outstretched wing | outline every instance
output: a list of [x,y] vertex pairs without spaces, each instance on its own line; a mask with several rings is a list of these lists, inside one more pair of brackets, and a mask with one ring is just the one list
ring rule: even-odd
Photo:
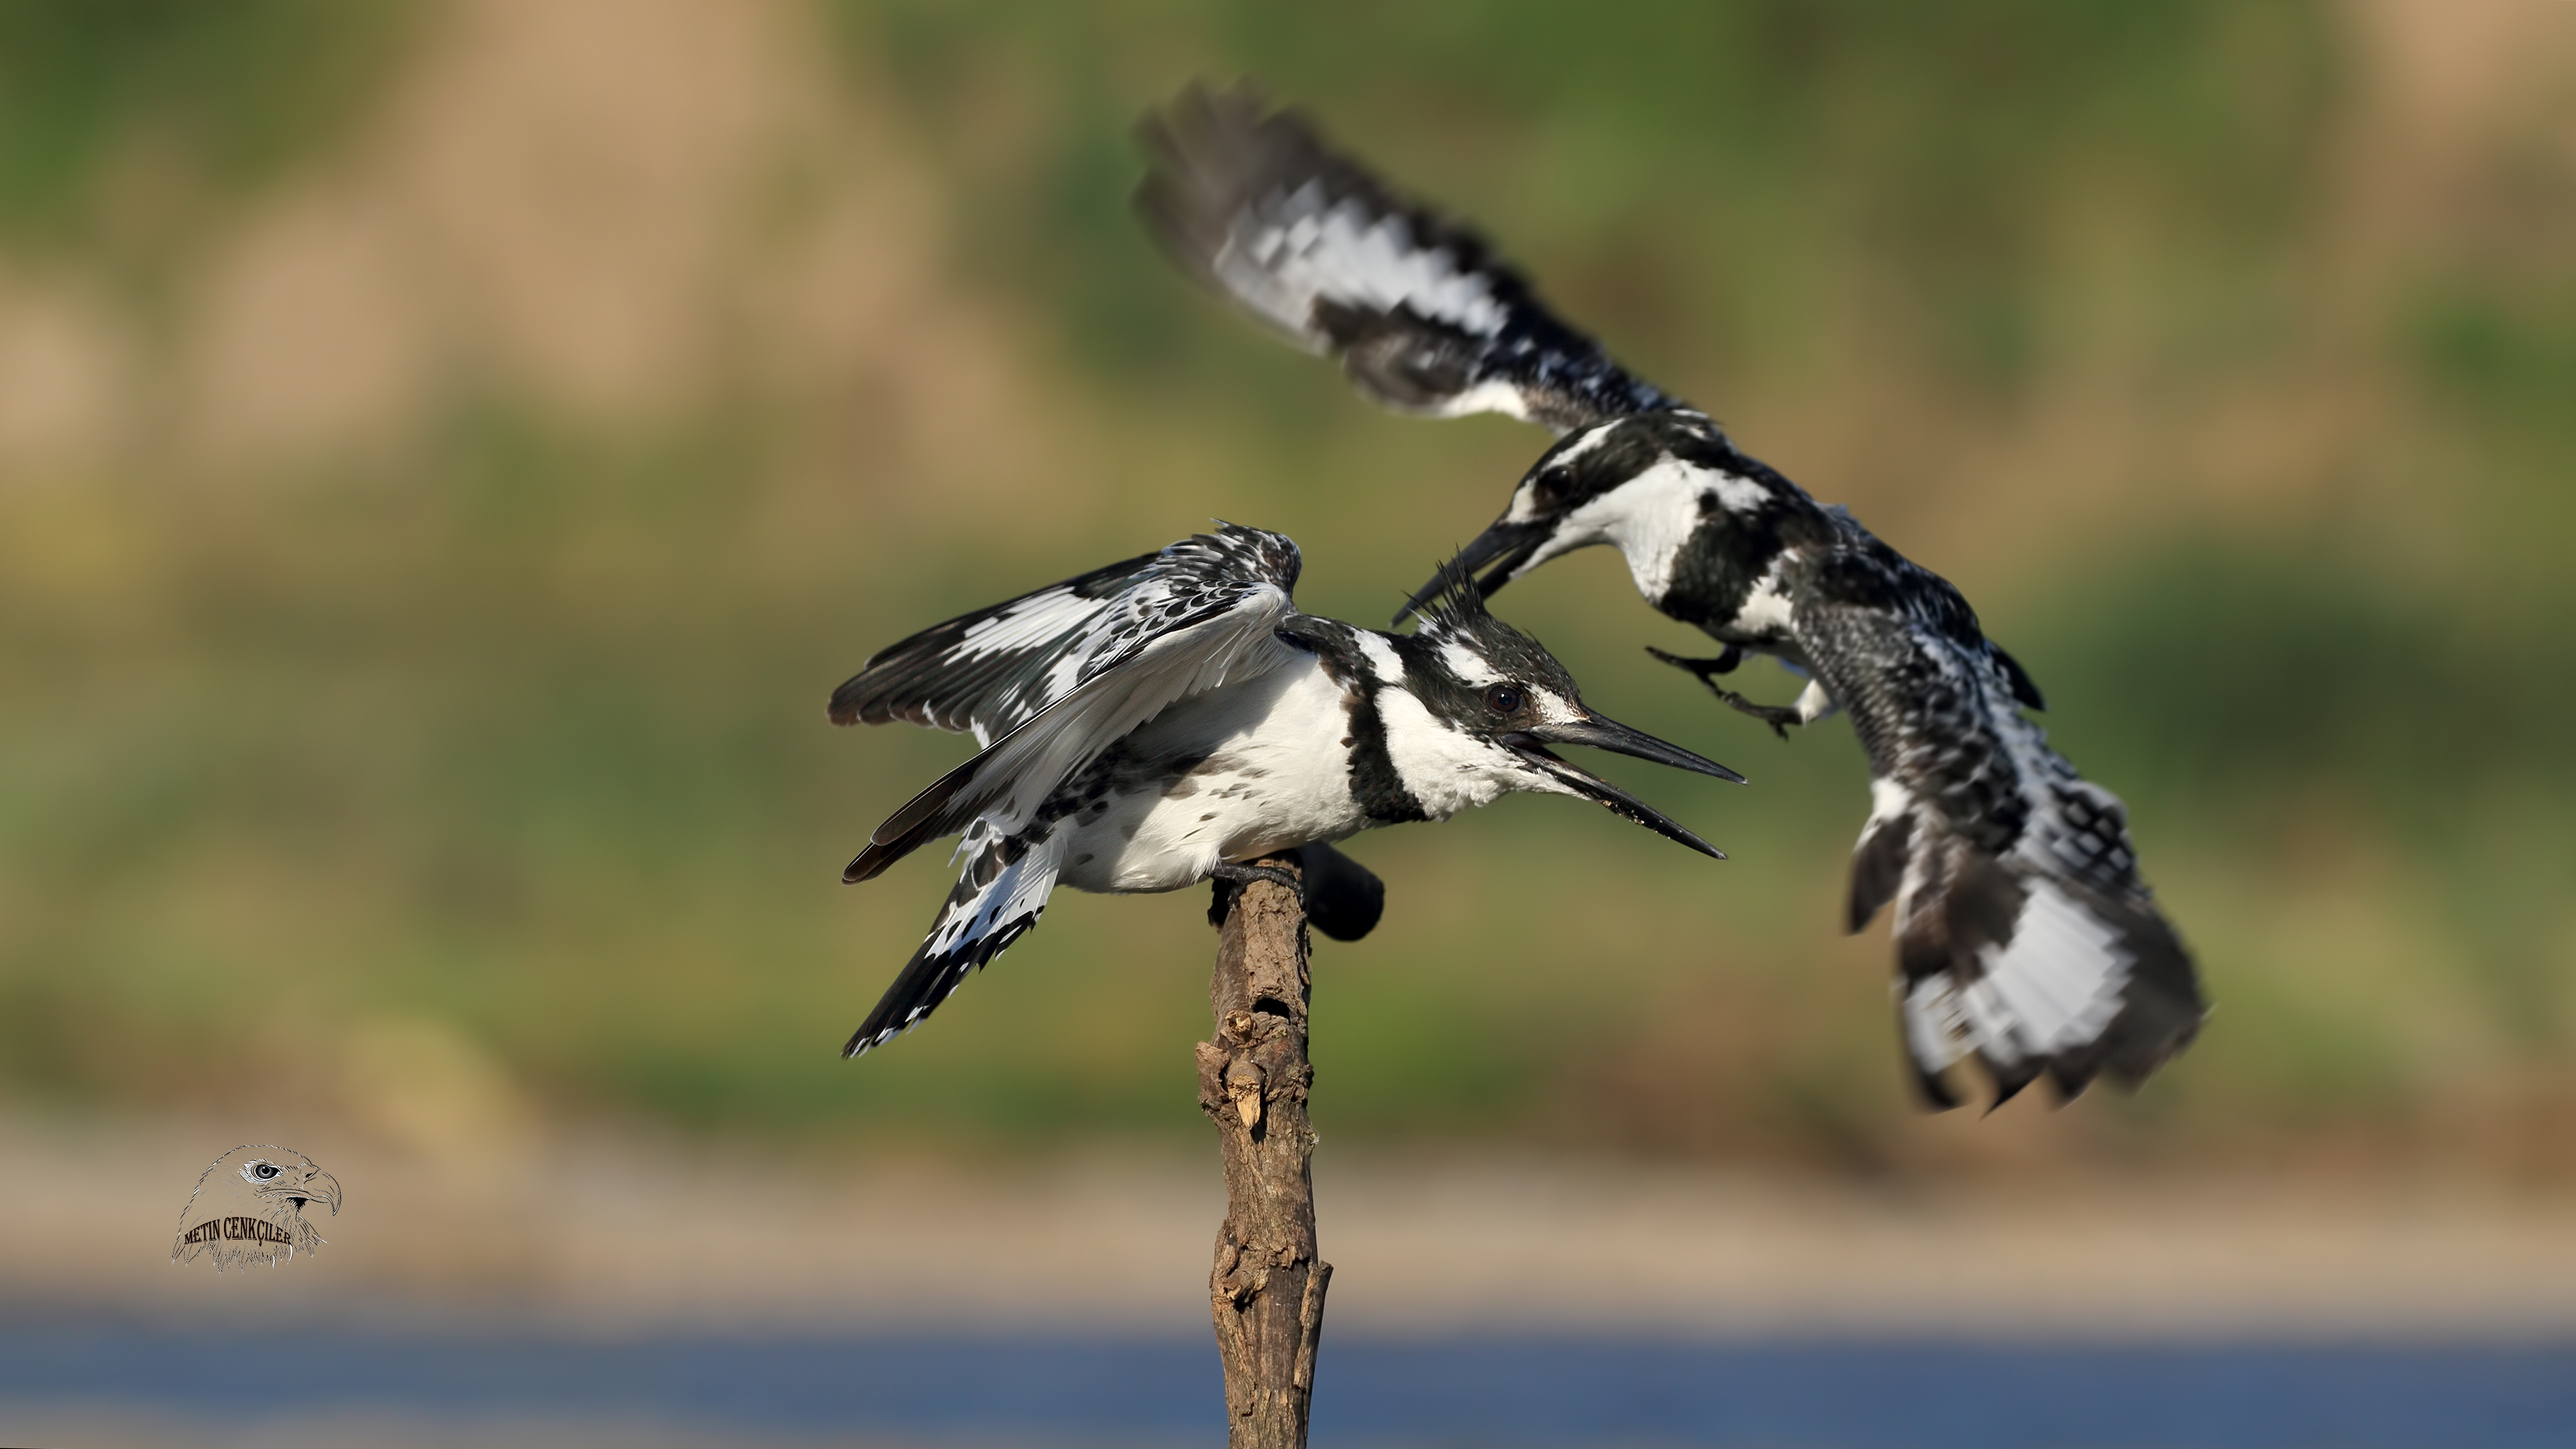
[[[834,715],[855,718],[923,717],[933,698],[948,700],[950,714],[997,736],[981,753],[927,789],[886,821],[845,873],[845,881],[867,880],[910,851],[990,814],[1003,836],[1017,831],[1063,779],[1119,739],[1178,700],[1276,669],[1298,655],[1276,632],[1294,615],[1292,592],[1301,561],[1292,540],[1261,530],[1224,524],[1218,533],[1185,539],[1144,560],[1106,598],[1031,604],[1084,583],[1078,580],[931,631],[889,651],[836,693]],[[937,661],[948,660],[982,678],[987,652],[1019,655],[976,690],[954,695]],[[1061,643],[1056,652],[1016,644],[983,651],[983,642],[1017,629]],[[870,682],[882,666],[903,683],[881,689]],[[998,621],[979,633],[974,620]]]
[[1256,90],[1242,85],[1215,94],[1193,85],[1140,129],[1152,162],[1136,202],[1150,230],[1181,267],[1310,349],[1336,356],[1361,392],[1388,408],[1442,417],[1496,411],[1566,432],[1625,414],[1676,405],[1676,400],[1619,367],[1593,340],[1558,320],[1476,232],[1397,195],[1359,164],[1330,150],[1307,119],[1292,111],[1272,112]]
[[828,715],[834,724],[883,723],[900,719],[949,731],[972,731],[981,746],[1029,719],[1069,691],[1072,675],[1112,645],[1110,635],[1138,575],[1160,558],[1159,552],[1126,560],[933,626],[879,652],[832,694]]
[[1301,560],[1293,542],[1281,535],[1224,524],[1216,535],[1200,535],[933,626],[876,654],[830,698],[829,716],[836,725],[904,720],[950,731],[972,731],[981,747],[1021,726],[1148,640],[1246,586],[1266,583],[1292,594]]
[[1887,607],[1887,590],[1859,584],[1798,613],[1798,638],[1833,696],[1850,714],[1872,763],[1874,807],[1854,853],[1847,927],[1856,932],[1887,902],[1895,901],[1899,1007],[1905,1044],[1927,1100],[1945,1108],[1958,1100],[1944,1079],[1950,1067],[1973,1056],[1995,1082],[1998,1103],[2044,1074],[2070,1098],[2101,1072],[2134,1087],[2193,1038],[2207,1009],[2190,955],[2141,882],[2120,801],[2080,776],[2016,707],[2033,693],[2020,669],[1936,599],[1926,608]]

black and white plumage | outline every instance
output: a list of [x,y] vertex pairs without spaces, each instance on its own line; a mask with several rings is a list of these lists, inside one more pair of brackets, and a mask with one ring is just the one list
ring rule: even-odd
[[[1457,557],[1489,593],[1563,553],[1603,543],[1619,548],[1644,599],[1725,646],[1713,659],[1665,658],[1779,732],[1842,710],[1851,715],[1873,771],[1873,807],[1855,852],[1846,926],[1855,932],[1894,901],[1899,1019],[1918,1082],[1932,1105],[1956,1105],[1949,1069],[1974,1055],[2005,1099],[2044,1074],[2069,1097],[2102,1072],[2133,1086],[2193,1038],[2206,1010],[2190,956],[2141,881],[2120,800],[2080,777],[2021,710],[2043,702],[2022,667],[1988,639],[1958,591],[1735,446],[1716,422],[1620,368],[1590,339],[1557,319],[1473,231],[1397,194],[1321,141],[1308,123],[1243,89],[1187,92],[1144,129],[1153,166],[1138,195],[1147,225],[1192,274],[1313,349],[1334,353],[1370,398],[1434,416],[1493,411],[1549,425],[1561,438],[1522,478],[1505,513]],[[1791,706],[1758,705],[1716,683],[1749,653],[1770,654],[1810,680]]]
[[961,833],[962,875],[925,942],[847,1045],[847,1056],[881,1045],[926,1016],[968,975],[1033,926],[1057,885],[1098,892],[1158,892],[1245,872],[1241,864],[1396,822],[1442,819],[1520,790],[1584,797],[1712,857],[1716,850],[1616,787],[1549,753],[1547,744],[1586,744],[1734,780],[1732,771],[1591,712],[1568,674],[1540,645],[1487,613],[1472,576],[1453,570],[1412,635],[1386,634],[1296,612],[1292,596],[1301,558],[1289,538],[1257,529],[1229,525],[933,627],[881,652],[831,697],[834,723],[908,721],[973,733],[983,750],[889,817],[843,875],[864,882],[930,840]]
[[1361,167],[1329,151],[1297,115],[1271,113],[1246,89],[1213,95],[1193,88],[1142,130],[1155,162],[1136,198],[1151,231],[1177,263],[1310,351],[1335,355],[1363,394],[1395,410],[1447,417],[1491,410],[1563,430],[1674,403],[1656,388],[1626,373],[1591,339],[1561,324],[1475,233],[1396,196]]

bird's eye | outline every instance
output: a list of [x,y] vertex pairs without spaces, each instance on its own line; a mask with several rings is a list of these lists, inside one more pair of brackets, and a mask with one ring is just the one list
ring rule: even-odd
[[1484,699],[1489,708],[1498,714],[1509,715],[1519,713],[1526,701],[1525,691],[1517,684],[1501,683],[1489,687],[1485,692]]
[[271,1180],[280,1175],[280,1169],[272,1164],[263,1162],[255,1165],[253,1169],[254,1175],[262,1180]]

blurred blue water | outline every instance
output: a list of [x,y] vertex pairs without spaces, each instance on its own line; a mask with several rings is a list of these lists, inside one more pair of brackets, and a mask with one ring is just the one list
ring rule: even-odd
[[[1521,1337],[1423,1342],[1328,1336],[1319,1365],[1313,1436],[1318,1445],[1529,1445],[1809,1446],[1824,1449],[2555,1449],[2576,1444],[2576,1345],[2053,1345],[1891,1340],[1728,1343]],[[352,1328],[225,1333],[96,1322],[47,1322],[21,1311],[0,1330],[0,1406],[99,1403],[242,1427],[283,1415],[384,1412],[419,1420],[642,1418],[737,1432],[1130,1444],[1219,1443],[1223,1415],[1212,1343],[1158,1338],[998,1336],[698,1336],[619,1339],[402,1333]]]

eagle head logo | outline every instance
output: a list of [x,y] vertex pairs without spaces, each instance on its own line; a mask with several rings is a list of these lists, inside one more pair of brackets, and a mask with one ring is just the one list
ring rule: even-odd
[[314,1252],[326,1241],[304,1213],[309,1203],[325,1203],[336,1217],[343,1197],[337,1179],[299,1152],[274,1145],[244,1145],[226,1153],[207,1168],[182,1211],[171,1260],[175,1263],[193,1262],[201,1253],[211,1256],[218,1270],[264,1262],[272,1266],[292,1260],[297,1251]]

